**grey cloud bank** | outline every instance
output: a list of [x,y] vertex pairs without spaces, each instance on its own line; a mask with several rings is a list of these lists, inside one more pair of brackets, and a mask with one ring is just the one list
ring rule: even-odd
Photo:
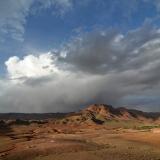
[[[1,90],[0,95],[0,112],[61,112],[74,111],[79,109],[83,106],[92,103],[108,103],[117,106],[124,105],[130,107],[134,107],[148,111],[160,111],[160,76],[159,72],[160,68],[160,32],[159,28],[153,27],[145,23],[142,27],[131,31],[124,35],[114,30],[98,30],[87,33],[74,38],[71,42],[64,45],[63,49],[58,51],[55,53],[51,52],[40,55],[33,55],[27,56],[22,59],[11,57],[6,63],[8,80],[1,80],[0,85]],[[40,56],[45,57],[43,65],[41,65],[41,60]],[[19,65],[21,69],[19,71]]]

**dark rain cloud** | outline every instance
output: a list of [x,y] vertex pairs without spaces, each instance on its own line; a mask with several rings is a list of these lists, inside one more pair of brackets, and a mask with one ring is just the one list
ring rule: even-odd
[[[36,112],[63,112],[77,110],[86,105],[93,103],[108,103],[117,106],[126,105],[129,107],[134,107],[145,110],[157,111],[160,104],[159,89],[160,91],[160,76],[159,72],[160,68],[160,30],[149,25],[145,24],[140,28],[131,31],[124,35],[114,30],[98,30],[76,37],[69,43],[64,46],[62,50],[56,52],[57,56],[56,67],[57,65],[61,74],[52,76],[52,74],[47,77],[31,78],[26,78],[24,82],[18,85],[10,82],[6,82],[2,81],[0,86],[3,91],[0,95],[0,102],[1,106],[6,106],[1,108],[1,111]],[[64,51],[66,55],[60,56]],[[147,102],[149,98],[151,102]]]

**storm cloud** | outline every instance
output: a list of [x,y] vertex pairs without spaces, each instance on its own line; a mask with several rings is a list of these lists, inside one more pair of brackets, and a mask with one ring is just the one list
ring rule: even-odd
[[0,81],[0,89],[1,87],[0,98],[1,112],[60,112],[75,111],[80,109],[84,106],[93,103],[103,103],[112,104],[116,106],[124,106],[133,107],[149,111],[157,111],[160,104],[160,76],[159,72],[160,68],[160,28],[152,27],[148,24],[144,24],[142,27],[132,30],[125,34],[119,32],[113,29],[103,30],[95,30],[91,32],[81,34],[67,43],[59,51],[54,49],[48,53],[33,55],[31,54],[20,59],[19,57],[11,57],[5,62],[7,74],[5,79]]

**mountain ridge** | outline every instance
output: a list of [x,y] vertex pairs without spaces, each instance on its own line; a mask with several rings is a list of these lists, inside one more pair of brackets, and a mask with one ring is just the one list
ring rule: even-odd
[[18,119],[25,120],[48,120],[50,119],[54,121],[55,120],[56,122],[62,119],[64,120],[64,123],[70,123],[72,122],[81,123],[89,121],[92,122],[99,124],[103,124],[106,121],[112,120],[119,121],[123,120],[124,121],[130,120],[131,121],[160,121],[160,112],[144,112],[139,110],[133,109],[128,109],[124,107],[115,108],[111,105],[103,104],[92,104],[77,112],[61,113],[0,113],[0,120],[14,120]]

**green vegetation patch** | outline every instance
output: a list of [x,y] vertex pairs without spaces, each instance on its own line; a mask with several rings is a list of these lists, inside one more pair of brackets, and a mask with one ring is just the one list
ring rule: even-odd
[[113,128],[118,128],[131,129],[135,129],[143,125],[143,123],[141,122],[132,121],[128,120],[107,120],[106,122],[105,120],[105,125],[106,125]]
[[145,126],[140,126],[135,129],[142,130],[150,130],[156,128],[160,128],[160,125],[143,125]]

